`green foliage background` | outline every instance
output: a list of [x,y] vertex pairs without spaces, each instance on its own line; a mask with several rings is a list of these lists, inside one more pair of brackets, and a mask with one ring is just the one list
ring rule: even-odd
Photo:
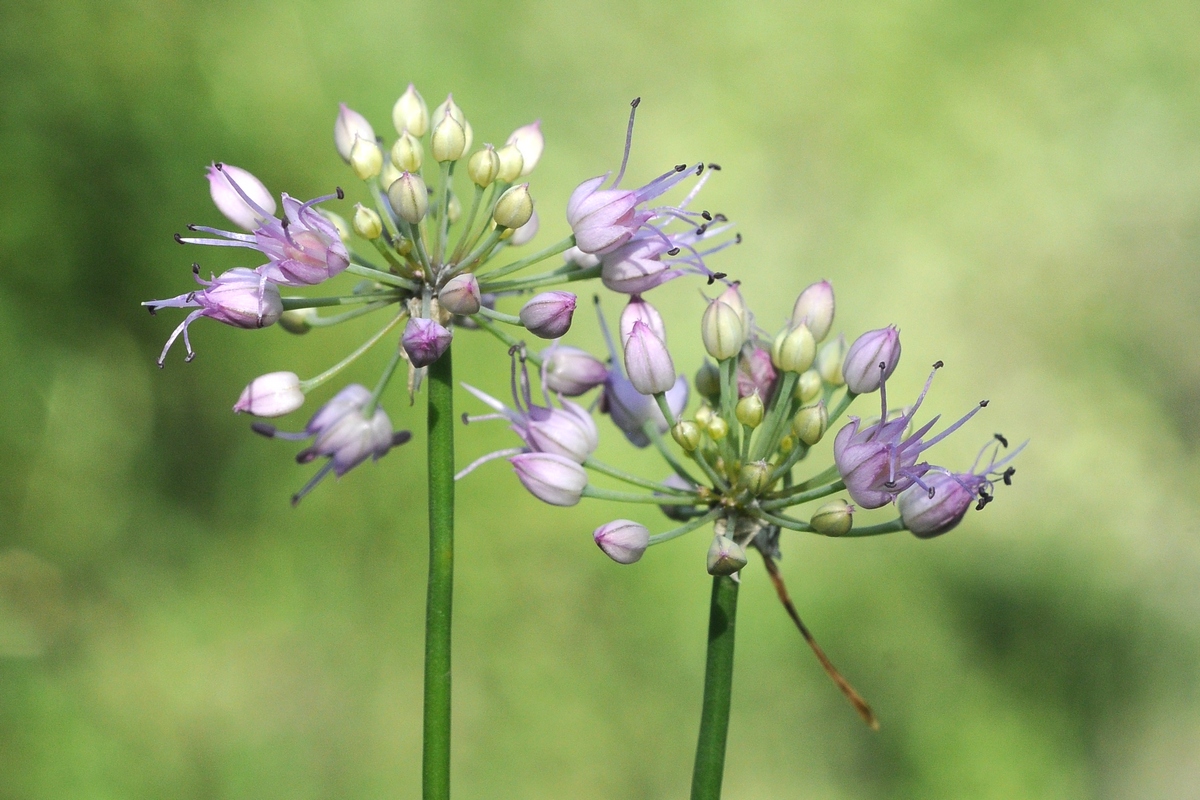
[[[727,798],[1178,798],[1196,796],[1200,778],[1199,322],[1200,166],[1200,6],[1178,0],[674,4],[530,0],[505,4],[95,1],[13,2],[0,6],[0,585],[0,798],[385,798],[418,796],[424,560],[423,409],[394,392],[386,404],[397,425],[417,429],[414,443],[319,489],[296,511],[286,499],[307,477],[288,446],[254,437],[228,407],[251,376],[283,368],[311,376],[366,337],[372,321],[299,337],[197,324],[195,363],[153,364],[175,317],[149,318],[137,303],[186,291],[192,259],[216,271],[242,262],[234,253],[181,250],[170,237],[188,221],[215,223],[202,168],[216,158],[251,169],[275,190],[307,198],[354,182],[330,146],[337,101],[346,101],[388,132],[391,103],[411,80],[432,102],[452,90],[483,143],[540,116],[549,142],[533,181],[547,243],[566,233],[561,208],[574,184],[617,165],[629,98],[644,97],[631,168],[635,180],[691,158],[722,163],[703,203],[736,219],[747,240],[722,260],[768,328],[780,323],[802,286],[826,276],[838,287],[839,326],[850,334],[896,322],[906,338],[894,396],[914,396],[933,360],[947,361],[928,408],[956,416],[986,395],[987,414],[940,447],[941,460],[964,465],[993,430],[1031,441],[1013,488],[951,535],[935,541],[786,539],[783,569],[798,605],[827,651],[877,709],[884,728],[868,732],[817,668],[755,564],[745,574],[726,790]],[[685,797],[699,705],[708,586],[702,533],[654,550],[636,567],[618,568],[595,550],[589,531],[629,509],[589,501],[566,511],[540,506],[496,463],[460,485],[455,681],[455,785],[458,798]],[[697,283],[682,280],[656,291],[681,369],[699,365]],[[500,394],[508,366],[495,341],[460,333],[455,350],[460,377]],[[652,476],[663,470],[651,454],[630,452],[604,419],[601,456]],[[512,442],[501,426],[460,429],[461,460]],[[584,302],[570,341],[599,344]],[[382,349],[352,377],[373,381]],[[648,508],[631,514],[661,531],[666,523]]]

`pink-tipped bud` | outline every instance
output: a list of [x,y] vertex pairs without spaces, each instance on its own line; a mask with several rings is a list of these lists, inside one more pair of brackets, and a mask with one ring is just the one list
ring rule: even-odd
[[834,293],[830,281],[820,281],[809,286],[800,294],[794,306],[791,321],[791,327],[806,326],[812,334],[816,342],[822,341],[828,334],[833,322],[835,311]]
[[414,367],[428,366],[438,360],[450,345],[452,337],[451,331],[431,319],[421,318],[410,318],[400,342]]
[[561,455],[538,452],[518,454],[509,459],[520,481],[531,494],[546,503],[557,506],[572,506],[578,503],[587,484],[587,473],[579,464]]
[[578,396],[605,382],[608,376],[608,369],[603,362],[581,349],[562,345],[553,345],[542,352],[545,385],[551,391],[567,396]]
[[634,294],[622,312],[619,321],[620,339],[623,345],[631,335],[634,323],[640,321],[649,327],[652,332],[665,344],[667,337],[663,320],[657,309],[639,295]]
[[639,320],[635,322],[628,338],[625,343],[625,365],[630,383],[643,395],[652,395],[665,392],[674,386],[676,379],[676,371],[670,355],[661,339],[644,323]]
[[261,417],[276,417],[285,415],[300,408],[304,402],[304,394],[301,390],[298,376],[291,372],[282,371],[265,374],[254,379],[243,391],[233,407],[234,413],[246,413]]
[[955,476],[939,472],[926,475],[924,479],[927,488],[914,484],[899,495],[896,504],[905,527],[919,538],[932,538],[953,529],[959,524],[972,504],[980,498],[964,484],[969,481],[958,480]]
[[479,312],[481,305],[481,295],[476,277],[470,273],[462,273],[448,280],[439,293],[438,298],[440,306],[453,314],[468,316]]
[[731,575],[741,570],[748,562],[744,549],[733,540],[721,534],[717,534],[714,539],[707,555],[707,571],[711,574],[717,576],[724,576]]
[[357,139],[362,139],[372,143],[377,141],[372,127],[365,117],[348,107],[345,103],[340,103],[339,108],[339,113],[335,122],[334,135],[335,146],[339,154],[345,162],[350,163],[353,148]]
[[590,414],[583,407],[565,400],[561,409],[552,407],[542,410],[544,414],[530,415],[526,430],[526,438],[529,445],[535,451],[561,455],[581,464],[594,452],[598,445],[598,431]]
[[406,91],[401,96],[394,105],[392,115],[394,126],[398,134],[409,133],[414,137],[418,138],[424,135],[429,126],[429,114],[426,103],[414,85],[410,83]]
[[532,333],[540,338],[551,339],[561,337],[569,330],[576,305],[577,298],[574,294],[562,291],[550,291],[536,295],[521,308],[519,315],[522,324]]
[[540,128],[540,120],[514,130],[505,143],[514,145],[521,154],[523,163],[519,176],[525,176],[531,173],[540,159],[545,145],[545,140]]
[[[253,231],[274,214],[277,207],[274,199],[263,183],[248,171],[228,164],[209,165],[206,176],[210,184],[210,192],[213,202],[221,213],[234,224],[246,230]],[[244,193],[259,209],[253,208],[243,197]]]
[[851,345],[843,363],[842,372],[847,389],[854,394],[863,394],[873,392],[879,389],[881,381],[891,376],[897,365],[901,354],[901,346],[898,329],[893,326],[870,331],[863,334]]
[[619,519],[598,527],[593,534],[595,542],[606,555],[619,564],[632,564],[640,559],[649,545],[649,532],[646,527],[630,520]]

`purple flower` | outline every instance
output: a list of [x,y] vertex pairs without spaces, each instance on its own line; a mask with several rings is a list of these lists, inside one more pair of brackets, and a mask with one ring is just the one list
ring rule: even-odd
[[269,326],[278,320],[283,310],[278,287],[253,270],[236,267],[207,282],[199,277],[199,265],[193,265],[193,273],[197,282],[204,288],[169,299],[143,302],[153,315],[161,308],[170,307],[184,308],[199,307],[185,318],[170,336],[157,362],[161,368],[172,345],[182,333],[187,353],[186,360],[190,362],[195,356],[188,334],[190,324],[203,316],[237,327],[251,329]]
[[[1010,485],[1015,469],[1008,465],[1025,446],[1021,445],[1012,453],[998,461],[999,445],[1005,443],[1002,437],[997,437],[1000,441],[996,443],[990,442],[984,447],[971,470],[966,473],[953,473],[936,468],[923,478],[929,489],[913,486],[901,493],[896,501],[901,518],[907,529],[919,538],[932,538],[955,528],[973,503],[981,511],[993,498],[993,490],[996,480]],[[996,444],[988,464],[977,472],[983,455]]]
[[560,337],[569,330],[576,305],[576,296],[570,292],[560,291],[549,291],[537,295],[523,305],[519,313],[520,322],[532,333],[542,338],[553,339]]
[[425,367],[437,361],[450,345],[452,337],[451,331],[433,320],[425,318],[414,317],[408,321],[400,342],[414,367]]
[[542,384],[551,391],[570,397],[581,395],[606,381],[609,369],[598,359],[581,349],[554,343],[542,351]]
[[675,385],[676,371],[670,355],[664,343],[646,324],[639,320],[633,323],[632,330],[628,339],[625,343],[625,364],[630,383],[642,394],[651,395],[666,392]]
[[619,519],[598,527],[593,534],[594,540],[603,552],[619,564],[632,564],[640,559],[649,545],[649,530],[644,526],[631,520]]
[[568,458],[550,453],[533,452],[515,455],[509,459],[520,481],[531,494],[550,505],[563,506],[572,506],[578,503],[587,484],[587,474],[581,466]]
[[736,378],[739,397],[747,397],[757,392],[761,398],[772,398],[778,375],[772,363],[770,353],[766,350],[757,346],[743,354],[740,360]]
[[284,219],[280,219],[259,204],[221,164],[217,163],[213,168],[222,174],[230,187],[252,212],[264,221],[250,234],[237,233],[205,226],[189,225],[189,230],[214,234],[223,238],[175,237],[180,243],[247,248],[257,250],[268,258],[268,262],[257,269],[272,282],[290,286],[314,285],[340,273],[349,265],[349,256],[334,224],[317,212],[314,206],[327,200],[344,198],[342,191],[303,203],[283,193]]
[[916,461],[920,454],[956,430],[988,403],[983,401],[955,423],[926,443],[922,439],[938,421],[938,415],[906,438],[905,431],[919,409],[929,389],[936,371],[936,366],[916,403],[902,416],[889,420],[885,384],[880,385],[882,411],[880,421],[860,431],[861,418],[855,417],[837,433],[834,445],[834,458],[839,473],[850,495],[857,504],[866,509],[882,507],[911,486],[916,485],[928,492],[932,487],[921,479],[932,469],[930,464]]
[[848,351],[845,358],[842,371],[847,389],[855,394],[870,393],[880,388],[882,382],[892,375],[901,356],[901,346],[898,329],[893,326],[866,332],[857,338]]
[[644,293],[666,282],[689,273],[704,275],[715,280],[718,276],[706,267],[703,258],[741,240],[729,240],[705,250],[697,249],[702,242],[728,230],[732,226],[724,225],[713,228],[696,227],[680,233],[669,233],[657,230],[649,233],[639,233],[624,244],[600,256],[602,283],[612,291],[629,294]]

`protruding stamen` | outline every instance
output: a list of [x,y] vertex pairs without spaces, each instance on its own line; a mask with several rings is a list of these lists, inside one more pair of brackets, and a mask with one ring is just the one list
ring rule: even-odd
[[316,486],[334,467],[334,462],[331,460],[326,462],[302,489],[292,496],[291,501],[292,506],[295,507],[307,494],[313,490]]
[[620,183],[625,173],[631,149],[631,145],[636,111],[640,103],[640,97],[636,97],[631,103],[631,110],[628,123],[626,139],[623,157],[618,174],[611,187],[616,188]]

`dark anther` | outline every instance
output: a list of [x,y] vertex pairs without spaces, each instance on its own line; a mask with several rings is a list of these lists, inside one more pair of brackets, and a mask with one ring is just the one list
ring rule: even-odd
[[288,218],[284,217],[284,218],[280,220],[281,225],[284,229],[288,228],[291,223]]
[[897,482],[893,481],[887,481],[883,484],[886,488],[890,489],[895,487]]
[[676,172],[682,172],[687,169],[687,164],[679,164],[674,167]]
[[338,199],[341,200],[345,198],[344,192],[340,186],[335,188],[335,192]]
[[933,365],[933,369],[940,369],[944,367],[944,362],[940,360],[937,360]]
[[392,446],[399,446],[404,444],[411,440],[412,436],[411,431],[405,430],[394,433],[392,440]]
[[739,244],[743,241],[743,237],[741,233],[740,232],[736,234],[735,239],[735,244]]
[[696,233],[697,236],[702,236],[707,230],[707,224],[703,224],[697,228]]
[[930,487],[928,490],[928,497],[929,499],[933,499],[935,495],[936,491],[935,487]]
[[675,247],[668,251],[667,250],[667,255],[674,256],[678,255],[681,251],[679,247]]
[[508,350],[508,354],[510,357],[514,355],[523,348],[521,344],[513,344]]
[[195,302],[196,292],[190,292],[185,299],[185,303],[190,303]]
[[990,400],[984,400],[979,402],[981,403],[979,404],[981,408],[986,408],[989,404]]
[[600,297],[597,293],[593,295],[593,300],[594,304],[598,306],[600,303]]
[[149,312],[152,316],[156,315],[157,309],[157,307],[152,305],[148,305],[147,308]]
[[186,225],[186,226],[189,231],[193,231],[193,232],[197,230],[197,226],[194,224],[190,224],[190,223]]
[[186,244],[183,240],[182,235],[178,233],[175,233],[174,236],[175,241],[180,244]]
[[1012,486],[1012,478],[1015,473],[1015,467],[1008,467],[1002,475],[1002,480],[1006,486]]
[[192,271],[194,275],[198,276],[200,273],[200,266],[198,262],[194,262],[191,266]]
[[637,108],[639,105],[641,100],[640,96],[634,98],[631,102],[631,108]]
[[717,279],[715,274],[710,273],[707,277],[707,285],[712,286]]
[[188,354],[185,358],[185,363],[191,363],[194,359],[197,353],[193,352]]
[[701,212],[701,217],[707,221],[712,221],[713,219],[712,215],[706,210]]
[[720,165],[719,165],[715,163],[709,163],[708,168],[712,170],[720,171],[721,169]]
[[250,425],[252,431],[268,438],[273,438],[277,430],[275,426],[264,422],[255,422]]
[[223,162],[216,162],[214,165],[217,170],[223,170],[224,166]]
[[725,222],[728,218],[723,213],[718,213],[713,216],[714,221],[721,222]]
[[696,170],[696,175],[698,176],[702,174],[704,169],[703,163],[699,164]]
[[469,424],[470,421],[468,412],[463,412],[461,416],[462,422],[465,425]]
[[1000,433],[994,434],[994,438],[1006,448],[1009,447],[1009,443],[1007,439]]
[[723,279],[727,277],[727,273],[721,272],[715,272],[712,276],[714,280],[719,280]]
[[878,364],[879,369],[883,372],[886,368],[886,363],[882,361]]

